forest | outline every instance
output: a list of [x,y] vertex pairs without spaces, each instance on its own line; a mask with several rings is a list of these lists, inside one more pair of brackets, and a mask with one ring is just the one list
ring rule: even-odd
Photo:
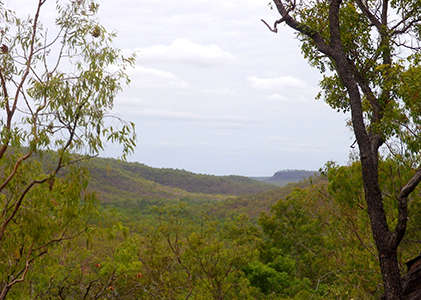
[[[108,191],[103,178],[88,173],[84,162],[71,173],[57,179],[51,192],[48,186],[37,188],[26,207],[28,211],[10,227],[13,235],[6,235],[2,244],[2,282],[15,278],[25,279],[11,287],[7,298],[16,299],[288,299],[378,299],[383,293],[375,245],[367,228],[369,221],[365,208],[360,162],[355,162],[346,167],[327,163],[318,176],[282,187],[273,186],[255,194],[243,195],[192,193],[144,179],[133,184],[143,190],[144,194],[136,192]],[[410,211],[414,212],[401,248],[400,261],[405,262],[418,255],[419,229],[421,220],[417,215],[420,203],[419,191],[411,198]],[[382,186],[386,190],[392,190],[394,185],[407,179],[412,173],[403,173],[394,160],[381,161]],[[124,171],[128,163],[102,159],[95,162],[96,168],[111,169],[117,173]],[[395,204],[392,197],[384,202],[391,214]],[[88,185],[97,181],[92,188]]]
[[[421,291],[418,261],[421,248],[421,103],[420,99],[421,85],[421,4],[417,1],[305,1],[275,0],[271,6],[278,14],[273,26],[264,21],[269,30],[275,32],[282,23],[296,32],[305,57],[323,76],[319,97],[335,110],[352,114],[348,125],[356,136],[349,163],[343,166],[328,160],[317,172],[292,170],[280,171],[270,178],[204,175],[171,168],[154,168],[125,160],[136,148],[136,131],[134,123],[109,113],[118,94],[130,81],[128,69],[134,65],[135,58],[114,47],[115,34],[106,30],[95,18],[101,4],[90,0],[56,1],[55,31],[44,28],[40,20],[46,0],[35,0],[35,9],[29,17],[22,17],[0,1],[0,110],[0,299],[357,299],[419,299]],[[121,146],[121,159],[108,159],[98,157],[109,142]],[[396,14],[398,21],[389,19],[388,9]]]

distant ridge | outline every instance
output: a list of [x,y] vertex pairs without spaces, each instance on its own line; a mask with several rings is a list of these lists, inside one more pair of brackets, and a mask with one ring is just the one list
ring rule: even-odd
[[109,203],[125,201],[131,202],[144,199],[149,201],[171,199],[220,199],[230,196],[246,195],[259,193],[276,188],[273,184],[259,181],[247,177],[239,176],[220,176],[197,174],[183,170],[164,168],[153,168],[137,162],[126,162],[110,158],[96,158],[89,161],[87,165],[91,175],[90,187],[98,193],[102,202]]
[[317,176],[320,174],[316,171],[306,170],[294,170],[288,169],[286,170],[281,170],[276,172],[273,176],[269,177],[250,177],[253,179],[268,183],[273,184],[280,186],[284,186],[288,184],[289,183],[293,183],[298,182],[313,176]]

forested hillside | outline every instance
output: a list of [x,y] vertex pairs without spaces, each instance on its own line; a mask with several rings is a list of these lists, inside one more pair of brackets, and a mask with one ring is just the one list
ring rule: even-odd
[[[71,241],[53,248],[49,255],[36,261],[27,277],[27,281],[11,290],[11,299],[34,298],[80,298],[87,294],[89,300],[99,293],[111,299],[172,299],[192,295],[193,299],[217,299],[223,294],[222,299],[339,299],[343,298],[366,299],[378,299],[382,293],[374,245],[367,227],[369,221],[364,209],[362,184],[359,163],[344,167],[328,165],[322,175],[309,180],[253,195],[223,197],[199,201],[199,194],[190,194],[191,200],[170,198],[135,206],[116,205],[112,208],[99,206],[96,211],[86,212],[80,218],[86,222],[86,231],[76,233]],[[419,250],[415,245],[419,237],[420,218],[412,217],[402,252],[402,260],[406,261],[418,254]],[[381,166],[385,188],[398,179],[397,166],[386,160]],[[411,206],[415,211],[420,205],[420,197],[411,197]],[[162,186],[151,186],[151,192],[157,187],[160,194]],[[386,204],[388,208],[394,205],[390,198]],[[57,194],[62,188],[58,184],[54,189]],[[398,176],[410,176],[402,173]]]
[[[134,209],[139,212],[144,212],[153,206],[166,205],[180,201],[198,205],[201,205],[201,209],[205,209],[215,216],[224,217],[243,213],[252,218],[256,218],[263,212],[268,212],[271,206],[297,188],[301,188],[324,180],[323,177],[318,176],[311,179],[298,181],[295,175],[288,176],[291,180],[282,187],[263,183],[245,177],[237,176],[216,176],[196,174],[182,170],[152,168],[139,163],[130,163],[119,160],[106,158],[95,158],[86,163],[91,176],[89,184],[90,190],[95,192],[99,200],[103,204],[117,207]],[[195,192],[186,191],[182,186],[198,183],[192,186]],[[173,185],[165,185],[167,181]],[[215,193],[208,193],[209,189]],[[299,170],[300,175],[305,174]],[[282,180],[287,180],[284,176]]]
[[[122,162],[124,161],[108,158],[97,158],[89,161],[89,167],[94,181],[92,184],[98,189],[104,192],[105,197],[109,200],[110,196],[106,189],[111,188],[115,191],[120,190],[134,193],[139,196],[155,197],[159,195],[161,189],[163,198],[169,193],[164,190],[171,190],[175,192],[179,189],[192,193],[239,195],[254,194],[276,188],[274,185],[254,180],[246,177],[238,176],[220,176],[197,174],[183,170],[164,168],[154,168],[135,162]],[[159,188],[159,185],[166,187]],[[170,186],[175,189],[169,189]],[[155,182],[154,186],[151,182]]]
[[[161,184],[152,180],[145,179],[141,174],[127,167],[135,164],[112,159],[96,159],[89,161],[86,165],[90,173],[89,190],[94,192],[101,204],[140,211],[146,210],[155,205],[167,205],[171,203],[175,203],[180,200],[198,203],[209,201],[213,202],[221,200],[227,197],[227,195],[219,194],[210,194],[189,192],[180,188]],[[174,173],[174,182],[179,180]],[[153,168],[142,166],[148,170]],[[160,171],[159,169],[154,172],[158,174]]]
[[238,214],[244,214],[253,219],[258,218],[260,214],[269,212],[272,206],[281,199],[286,197],[295,190],[305,188],[315,184],[319,184],[326,183],[326,178],[322,176],[317,176],[307,180],[302,180],[298,182],[292,182],[281,187],[277,187],[277,188],[255,194],[234,197],[230,197],[221,202],[217,205],[212,207],[212,212],[216,215],[226,217]]

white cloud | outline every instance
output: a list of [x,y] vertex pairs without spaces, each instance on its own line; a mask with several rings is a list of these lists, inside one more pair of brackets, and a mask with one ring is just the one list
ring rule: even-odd
[[288,99],[284,96],[280,94],[276,93],[270,95],[269,94],[268,99],[273,100],[284,101],[288,101]]
[[141,107],[145,105],[145,99],[143,98],[138,97],[118,96],[120,97],[116,98],[114,104],[120,108],[123,107],[131,109],[133,109],[133,107]]
[[207,45],[202,45],[191,41],[187,39],[177,39],[168,45],[156,45],[144,48],[137,49],[135,50],[137,54],[139,63],[150,61],[157,62],[172,62],[197,65],[202,66],[207,66],[218,65],[228,63],[235,59],[232,54],[222,49],[217,45],[213,44]]
[[255,122],[254,121],[244,117],[228,115],[223,116],[205,115],[198,113],[189,112],[181,111],[170,111],[155,109],[144,109],[137,111],[133,111],[137,116],[146,117],[155,119],[183,121],[213,123],[237,125],[244,125]]
[[249,76],[248,79],[252,87],[256,89],[267,90],[279,90],[285,88],[305,88],[306,86],[305,82],[300,79],[290,76],[285,76],[266,78],[261,78],[254,76]]
[[295,95],[291,93],[281,94],[277,93],[273,93],[275,94],[272,94],[267,97],[269,100],[286,103],[290,104],[295,103],[303,104],[304,103],[308,104],[310,102],[314,102],[313,100],[314,96]]
[[213,89],[202,89],[201,91],[206,94],[214,95],[219,96],[231,96],[238,95],[238,91],[232,88],[217,88]]
[[292,151],[301,152],[305,153],[311,150],[311,152],[322,151],[324,151],[323,147],[320,146],[316,144],[310,143],[304,143],[300,140],[298,140],[295,138],[291,138],[279,136],[268,136],[268,140],[267,141],[270,145],[274,145],[276,148],[280,148],[283,150],[288,151]]
[[153,68],[148,68],[137,65],[133,70],[129,71],[129,75],[133,75],[131,77],[133,81],[132,85],[137,87],[158,88],[162,87],[173,88],[186,88],[190,85],[187,82],[181,79],[171,72]]

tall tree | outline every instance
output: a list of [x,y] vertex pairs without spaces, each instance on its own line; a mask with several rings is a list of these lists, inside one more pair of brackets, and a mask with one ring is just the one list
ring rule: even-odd
[[[0,271],[0,299],[4,298],[14,285],[24,280],[34,260],[47,253],[49,247],[74,236],[74,222],[91,199],[86,192],[86,188],[80,168],[68,169],[77,161],[97,155],[106,141],[117,142],[123,146],[123,157],[133,149],[135,140],[133,123],[127,123],[109,114],[116,94],[128,80],[124,69],[135,61],[132,57],[126,58],[111,44],[114,34],[108,33],[96,20],[98,5],[94,0],[56,1],[57,17],[54,24],[43,27],[40,21],[45,6],[54,3],[46,0],[35,0],[33,15],[26,18],[20,18],[0,1],[0,167]],[[35,162],[48,153],[42,167]],[[70,155],[76,152],[82,156]]]
[[[311,65],[319,69],[324,76],[320,84],[322,91],[319,95],[334,109],[351,112],[352,127],[358,144],[362,170],[365,198],[373,236],[377,248],[386,299],[402,299],[403,293],[397,253],[399,245],[406,231],[408,216],[408,196],[414,191],[421,180],[420,152],[421,146],[421,64],[420,42],[421,38],[421,3],[415,0],[341,0],[317,1],[273,0],[274,5],[281,17],[271,26],[262,20],[271,31],[276,32],[279,25],[284,23],[295,31],[302,44],[302,50]],[[398,212],[397,220],[388,220],[383,203],[384,191],[380,189],[378,164],[380,154],[391,156],[400,161],[401,166],[413,169],[412,177],[400,187],[395,196]]]

